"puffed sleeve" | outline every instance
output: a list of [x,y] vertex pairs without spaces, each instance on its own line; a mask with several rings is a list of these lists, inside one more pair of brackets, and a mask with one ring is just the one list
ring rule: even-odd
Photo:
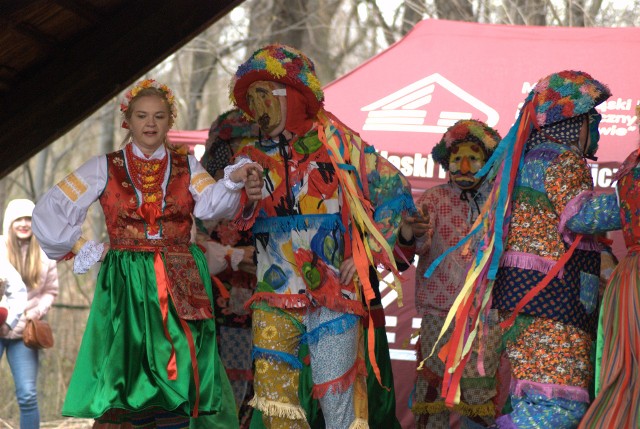
[[594,234],[621,229],[622,227],[618,202],[615,194],[605,194],[597,195],[592,192],[584,192],[570,202],[561,218],[560,231],[563,232],[567,229],[575,233],[590,234]]
[[20,275],[14,267],[6,260],[2,259],[0,262],[0,275],[6,282],[5,296],[8,313],[7,319],[5,323],[9,325],[13,329],[17,324],[27,304],[27,289]]
[[215,181],[198,161],[195,157],[189,155],[189,162],[191,173],[191,177],[190,190],[195,201],[194,216],[201,219],[233,218],[236,214],[239,208],[242,189],[229,189],[233,186],[225,186],[225,180]]
[[68,254],[81,237],[81,228],[91,204],[97,200],[104,189],[107,181],[107,158],[103,155],[91,159],[52,188],[38,201],[34,210],[32,220],[32,229],[42,248],[49,258],[59,260]]

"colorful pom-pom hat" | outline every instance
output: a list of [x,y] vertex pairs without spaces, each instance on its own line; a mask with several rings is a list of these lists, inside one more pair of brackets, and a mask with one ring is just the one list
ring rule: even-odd
[[609,88],[586,73],[581,71],[565,70],[540,79],[528,96],[525,102],[534,102],[535,118],[538,126],[542,127],[587,113],[612,95]]
[[487,161],[489,159],[500,141],[501,137],[496,130],[490,127],[483,122],[476,120],[460,120],[450,127],[446,131],[439,143],[434,146],[431,153],[434,160],[448,170],[451,151],[454,146],[463,142],[474,142],[480,144],[484,149]]
[[249,59],[239,67],[230,84],[230,98],[233,103],[248,115],[250,115],[249,108],[246,98],[246,94],[250,85],[257,81],[273,81],[294,87],[303,94],[307,101],[309,113],[315,115],[323,104],[324,96],[320,83],[315,72],[315,66],[309,58],[297,49],[281,44],[271,44],[259,49],[253,53]]

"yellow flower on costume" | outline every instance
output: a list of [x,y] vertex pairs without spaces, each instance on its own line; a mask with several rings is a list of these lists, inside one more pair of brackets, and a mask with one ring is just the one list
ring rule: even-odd
[[263,337],[268,340],[270,340],[274,339],[277,335],[278,334],[277,329],[273,326],[267,326],[262,332],[262,337]]
[[268,371],[269,367],[269,365],[265,360],[261,359],[257,359],[255,362],[255,370],[257,373],[264,374]]

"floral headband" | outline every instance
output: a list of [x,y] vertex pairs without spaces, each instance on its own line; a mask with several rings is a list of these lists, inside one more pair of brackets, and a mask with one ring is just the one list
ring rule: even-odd
[[[120,110],[123,116],[123,118],[129,108],[131,102],[142,90],[150,88],[155,88],[162,92],[165,96],[170,108],[171,118],[170,122],[173,123],[173,122],[177,116],[177,111],[175,103],[175,97],[170,88],[166,85],[158,82],[153,79],[146,79],[139,82],[130,90],[126,93],[123,100],[120,105]],[[122,128],[128,129],[129,127],[126,121],[124,119],[121,124]]]

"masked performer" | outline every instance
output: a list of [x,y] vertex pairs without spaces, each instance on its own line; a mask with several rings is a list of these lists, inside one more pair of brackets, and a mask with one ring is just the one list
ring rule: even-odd
[[[368,312],[361,300],[362,294],[368,304],[375,296],[369,278],[369,267],[380,263],[396,271],[392,250],[403,211],[413,208],[408,182],[396,169],[336,118],[323,109],[323,94],[311,61],[299,51],[283,45],[270,45],[256,51],[238,70],[231,85],[231,96],[238,107],[259,123],[262,139],[242,151],[265,168],[263,197],[252,212],[244,212],[239,220],[243,227],[252,229],[255,238],[257,261],[257,291],[252,298],[255,375],[254,382],[256,394],[251,403],[263,413],[266,426],[272,428],[307,428],[308,424],[298,398],[299,375],[302,363],[298,358],[300,342],[308,343],[313,383],[312,394],[319,399],[327,428],[368,428],[366,374],[360,318]],[[369,355],[373,355],[374,345],[369,341]],[[369,329],[369,340],[374,336],[374,329]]]

